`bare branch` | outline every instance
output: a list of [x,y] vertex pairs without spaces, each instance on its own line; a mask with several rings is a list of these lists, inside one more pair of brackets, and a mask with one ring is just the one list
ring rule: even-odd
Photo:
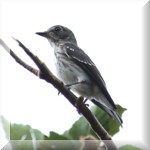
[[0,39],[0,45],[9,53],[10,53],[10,49],[2,39]]
[[40,71],[32,67],[20,59],[7,45],[1,38],[0,40],[0,45],[14,58],[17,63],[18,63],[29,71],[37,76],[39,76],[40,73],[38,72]]
[[37,70],[32,67],[21,60],[2,40],[0,40],[0,44],[2,45],[4,49],[10,52],[10,54],[16,61],[18,63],[22,66],[26,68],[26,69],[34,74],[40,78],[50,83],[62,93],[69,101],[72,105],[78,109],[80,113],[82,113],[85,118],[87,119],[90,124],[92,128],[96,133],[101,140],[103,140],[103,141],[108,149],[109,150],[117,150],[117,148],[110,136],[107,132],[93,115],[90,110],[86,107],[84,103],[82,103],[83,97],[81,97],[77,98],[60,80],[56,78],[44,63],[27,48],[18,40],[14,39],[18,42],[19,45],[31,59],[32,59],[39,69],[40,70]]

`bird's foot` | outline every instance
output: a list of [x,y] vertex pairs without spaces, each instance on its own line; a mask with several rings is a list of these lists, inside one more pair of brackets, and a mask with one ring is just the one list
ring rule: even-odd
[[86,107],[89,107],[89,104],[85,104],[88,99],[87,97],[85,100],[83,96],[80,96],[77,100],[75,104],[76,107],[79,114],[81,114],[80,110],[79,109],[83,103]]
[[86,104],[86,103],[88,99],[89,98],[85,98],[83,101],[84,104],[88,107],[89,107],[89,104]]

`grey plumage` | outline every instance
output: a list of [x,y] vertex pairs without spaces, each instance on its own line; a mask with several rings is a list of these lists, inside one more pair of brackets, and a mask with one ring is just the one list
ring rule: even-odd
[[113,117],[118,121],[121,126],[122,124],[122,120],[120,116],[118,114],[116,110],[116,106],[107,89],[106,86],[105,82],[97,68],[93,62],[89,57],[83,50],[78,47],[76,39],[72,31],[64,26],[56,25],[44,32],[37,32],[36,34],[46,37],[54,49],[54,52],[56,60],[56,70],[59,78],[66,84],[70,84],[71,89],[80,95],[81,95],[89,99],[95,104],[108,114]]

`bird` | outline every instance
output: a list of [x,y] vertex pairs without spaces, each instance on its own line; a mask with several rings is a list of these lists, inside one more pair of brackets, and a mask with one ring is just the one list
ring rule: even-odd
[[76,38],[73,32],[68,28],[64,26],[60,25],[54,25],[47,30],[43,32],[36,32],[36,34],[46,38],[49,42],[51,46],[54,50],[54,55],[56,68],[56,72],[59,79],[66,85],[68,85],[71,90],[83,97],[90,100],[96,105],[110,116],[116,119],[116,120],[121,127],[123,122],[123,121],[119,114],[118,114],[116,105],[114,102],[107,89],[106,84],[100,72],[94,63],[86,53],[78,46]]

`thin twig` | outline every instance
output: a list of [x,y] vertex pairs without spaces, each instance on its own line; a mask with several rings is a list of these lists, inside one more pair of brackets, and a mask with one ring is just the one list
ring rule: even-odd
[[25,68],[32,73],[37,76],[39,76],[40,72],[40,71],[32,67],[19,58],[7,45],[1,38],[0,40],[0,45],[14,58],[16,62]]

